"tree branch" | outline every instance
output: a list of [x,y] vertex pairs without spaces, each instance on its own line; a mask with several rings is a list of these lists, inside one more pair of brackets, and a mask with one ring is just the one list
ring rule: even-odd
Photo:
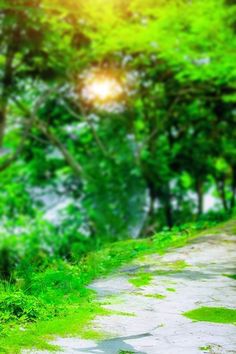
[[99,137],[93,125],[88,118],[86,113],[82,106],[83,105],[78,104],[78,103],[76,104],[80,111],[81,111],[82,117],[81,117],[75,112],[74,112],[64,101],[65,107],[71,115],[72,114],[78,121],[81,118],[88,124],[91,130],[98,147],[104,156],[110,158],[110,156],[107,152],[107,150],[103,143]]
[[40,120],[37,116],[37,113],[38,109],[48,97],[50,93],[55,91],[55,88],[48,91],[38,99],[36,103],[32,112],[31,112],[18,101],[16,99],[15,101],[19,107],[20,108],[30,117],[30,121],[31,126],[34,126],[38,128],[47,138],[62,154],[65,160],[72,170],[77,177],[80,176],[84,176],[88,177],[82,167],[74,158],[53,132],[45,121]]
[[35,119],[35,125],[48,139],[53,145],[57,147],[64,157],[64,158],[75,174],[77,176],[85,175],[84,171],[80,165],[73,157],[70,153],[60,141],[45,122],[40,121],[39,119]]

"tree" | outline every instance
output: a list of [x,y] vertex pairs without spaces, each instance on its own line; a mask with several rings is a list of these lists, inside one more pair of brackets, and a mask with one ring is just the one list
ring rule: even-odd
[[[166,225],[171,226],[194,215],[196,206],[199,216],[204,210],[204,194],[215,185],[225,209],[229,210],[235,207],[236,171],[233,125],[235,121],[234,105],[235,101],[235,33],[234,22],[235,6],[218,0],[172,1],[113,0],[105,5],[102,1],[23,0],[1,1],[1,40],[0,75],[1,79],[0,106],[0,140],[3,154],[0,166],[3,180],[8,173],[6,169],[16,169],[21,176],[25,172],[25,191],[37,186],[41,188],[49,186],[60,195],[58,184],[63,186],[63,191],[71,200],[68,213],[76,230],[87,224],[91,236],[116,237],[130,233],[132,228],[134,235],[152,233],[157,228]],[[85,103],[80,93],[86,73],[98,69],[117,77],[123,73],[127,83],[125,109],[107,111]],[[191,192],[197,196],[197,202],[192,202]]]

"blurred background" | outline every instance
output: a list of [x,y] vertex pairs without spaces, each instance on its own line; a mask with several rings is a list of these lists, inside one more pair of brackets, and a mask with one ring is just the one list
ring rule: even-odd
[[0,0],[0,232],[1,276],[5,279],[12,277],[12,269],[26,255],[37,264],[54,255],[70,260],[111,241],[149,236],[160,230],[199,220],[222,220],[234,211],[236,196],[236,91],[236,6],[233,0],[63,0]]

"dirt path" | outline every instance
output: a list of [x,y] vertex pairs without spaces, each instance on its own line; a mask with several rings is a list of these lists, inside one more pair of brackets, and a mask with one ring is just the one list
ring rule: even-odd
[[159,354],[236,353],[236,326],[232,324],[225,324],[206,322],[195,322],[182,315],[187,311],[202,307],[215,307],[236,308],[236,281],[224,274],[236,274],[236,237],[228,233],[198,238],[182,248],[174,249],[163,256],[155,255],[147,256],[141,260],[135,261],[128,267],[123,268],[117,275],[96,281],[91,287],[97,291],[101,299],[109,309],[124,313],[98,317],[94,323],[94,329],[111,334],[112,339],[100,341],[83,340],[71,338],[65,339],[58,339],[54,342],[61,346],[65,353],[96,353],[117,354],[121,352],[148,354]]

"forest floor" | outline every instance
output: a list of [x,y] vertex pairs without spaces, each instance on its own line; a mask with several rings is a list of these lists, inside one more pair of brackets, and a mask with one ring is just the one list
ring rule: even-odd
[[186,246],[170,249],[165,255],[148,255],[135,260],[121,269],[111,276],[100,279],[92,283],[90,287],[96,291],[103,306],[113,312],[108,316],[99,316],[92,322],[92,328],[103,333],[105,339],[99,340],[88,340],[77,338],[57,338],[53,343],[62,347],[60,352],[81,354],[88,353],[103,353],[109,354],[128,353],[151,354],[186,354],[209,353],[215,354],[236,353],[236,237],[231,225],[228,229],[226,228],[215,234],[207,235],[191,240]]

